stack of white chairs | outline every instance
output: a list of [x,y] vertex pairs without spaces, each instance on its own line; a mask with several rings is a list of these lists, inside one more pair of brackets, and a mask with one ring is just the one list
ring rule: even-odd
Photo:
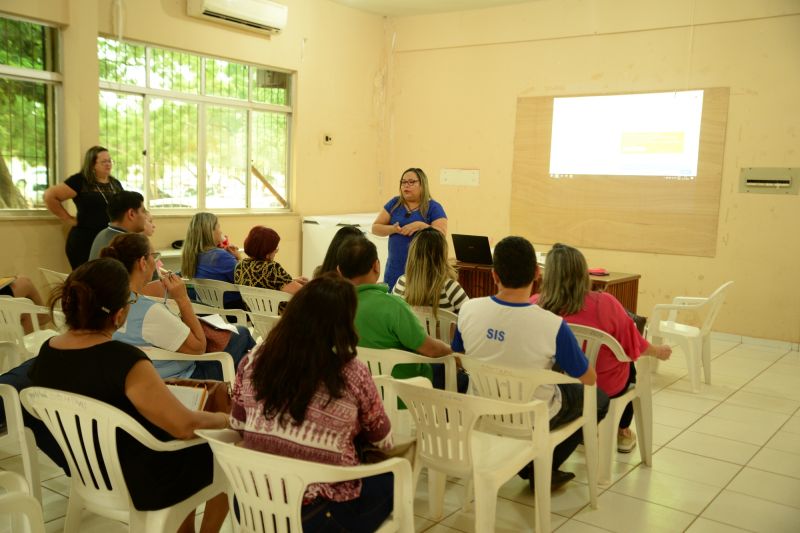
[[450,345],[455,332],[457,321],[457,315],[450,311],[439,309],[434,317],[432,307],[426,307],[416,306],[412,308],[415,314],[426,331],[431,337],[436,338]]
[[195,432],[209,443],[216,459],[228,480],[230,488],[228,492],[231,511],[238,505],[239,531],[248,532],[302,532],[302,501],[307,486],[312,483],[334,483],[373,476],[389,472],[393,474],[394,489],[393,512],[377,531],[410,533],[414,531],[413,497],[411,468],[405,459],[393,458],[378,463],[347,467],[330,465],[279,456],[244,448],[236,445],[242,438],[235,430],[202,430]]
[[65,533],[79,532],[82,510],[127,523],[134,532],[175,532],[189,512],[227,488],[221,474],[215,466],[214,482],[172,507],[155,511],[139,511],[133,506],[117,453],[117,437],[120,429],[152,450],[163,452],[175,451],[206,443],[202,439],[163,441],[157,439],[128,414],[103,402],[81,395],[40,387],[29,387],[20,394],[23,405],[29,412],[43,421],[55,438],[67,459],[71,475],[70,493],[64,528]]
[[[659,344],[665,341],[676,343],[684,353],[693,392],[700,392],[700,368],[702,364],[706,384],[711,384],[711,358],[710,347],[711,329],[725,299],[726,293],[734,281],[728,281],[718,288],[708,297],[675,297],[671,304],[659,304],[655,305],[648,324],[648,336],[652,343]],[[677,321],[679,313],[692,312],[705,316],[699,327]]]
[[596,368],[597,357],[601,346],[607,346],[619,362],[635,364],[637,372],[636,383],[631,385],[622,396],[610,400],[607,415],[598,425],[599,437],[599,483],[608,485],[611,481],[611,467],[616,453],[619,421],[627,404],[632,401],[638,436],[638,446],[642,462],[648,466],[652,467],[653,423],[652,389],[650,364],[653,358],[644,355],[635,363],[630,359],[616,340],[609,334],[597,329],[582,325],[568,324],[581,346],[592,367]]

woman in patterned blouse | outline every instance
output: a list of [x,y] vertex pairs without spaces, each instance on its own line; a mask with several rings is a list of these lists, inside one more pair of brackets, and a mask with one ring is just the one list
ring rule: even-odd
[[[311,281],[290,300],[282,317],[264,342],[240,362],[234,389],[230,425],[242,434],[244,447],[273,454],[328,464],[349,466],[360,464],[356,440],[368,441],[384,451],[392,447],[391,425],[367,366],[356,358],[357,335],[353,326],[357,302],[354,285],[335,274],[326,274]],[[374,531],[391,512],[393,499],[392,474],[385,474],[364,479],[331,484],[318,483],[307,486],[303,504],[303,531]],[[313,334],[309,333],[308,324],[313,324]]]
[[304,277],[294,278],[274,259],[277,253],[280,237],[275,230],[262,226],[254,226],[250,231],[244,242],[244,250],[248,257],[241,260],[236,266],[234,272],[234,284],[284,291],[294,295],[308,280]]

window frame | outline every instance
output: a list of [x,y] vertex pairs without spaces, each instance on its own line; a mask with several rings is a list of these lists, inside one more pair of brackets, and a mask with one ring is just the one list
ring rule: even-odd
[[[146,207],[159,216],[181,216],[208,209],[206,205],[207,177],[205,170],[207,158],[206,138],[207,106],[221,106],[245,111],[247,115],[246,133],[248,141],[246,151],[248,165],[252,154],[252,112],[271,112],[286,115],[286,142],[285,207],[250,207],[252,193],[251,189],[254,177],[248,166],[247,181],[245,198],[246,206],[239,208],[213,208],[214,212],[220,214],[284,214],[293,212],[292,167],[294,102],[297,94],[297,75],[295,71],[193,51],[189,51],[126,39],[126,43],[145,47],[145,86],[106,81],[98,78],[98,107],[101,91],[110,91],[123,94],[141,96],[143,100],[143,135],[145,155],[143,193]],[[149,101],[155,97],[198,104],[197,158],[198,162],[197,207],[192,208],[165,208],[149,206],[150,170],[150,123]],[[192,54],[200,57],[198,93],[181,92],[151,87],[151,62],[153,49]],[[208,59],[241,64],[248,67],[247,100],[221,96],[204,95],[206,82],[206,63]],[[287,74],[289,79],[288,97],[289,105],[256,102],[252,100],[253,87],[251,77],[251,69],[265,69]],[[99,34],[98,38],[116,41],[114,36]]]
[[[31,19],[6,13],[0,13],[0,18],[34,24],[51,29],[52,33],[53,70],[38,70],[0,64],[0,78],[24,82],[39,83],[52,89],[52,106],[48,107],[47,118],[47,126],[48,134],[46,140],[48,159],[46,167],[48,171],[47,182],[48,188],[59,183],[58,175],[62,173],[63,163],[60,155],[63,141],[62,121],[60,117],[64,110],[63,88],[64,78],[62,71],[64,60],[62,31],[59,25]],[[18,209],[8,208],[0,208],[0,219],[7,220],[37,218],[50,218],[47,206]]]

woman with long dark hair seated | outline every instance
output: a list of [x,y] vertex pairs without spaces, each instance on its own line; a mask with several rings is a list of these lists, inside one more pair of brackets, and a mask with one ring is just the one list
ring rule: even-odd
[[[278,455],[329,464],[346,466],[360,463],[355,439],[363,439],[382,449],[391,449],[392,441],[390,423],[368,368],[356,358],[357,337],[354,327],[356,297],[354,285],[338,276],[327,274],[308,283],[290,300],[280,320],[263,343],[241,362],[234,390],[230,425],[242,433],[245,447]],[[391,514],[393,498],[392,475],[384,475],[332,484],[311,484],[306,491],[303,510],[305,531],[373,531]]]
[[[68,330],[48,340],[42,347],[30,371],[33,386],[47,387],[91,397],[118,408],[134,418],[157,438],[163,441],[192,438],[196,429],[226,428],[228,414],[190,411],[169,391],[146,355],[138,348],[112,339],[112,335],[125,321],[129,310],[130,294],[127,269],[118,261],[110,258],[102,258],[83,264],[72,272],[51,302],[51,309],[60,303]],[[133,504],[139,510],[163,509],[185,499],[213,481],[213,457],[208,446],[195,446],[174,452],[153,452],[125,433],[118,437],[118,454]],[[227,496],[223,493],[206,502],[202,531],[218,531],[227,513]],[[183,522],[179,531],[194,531],[194,511]]]

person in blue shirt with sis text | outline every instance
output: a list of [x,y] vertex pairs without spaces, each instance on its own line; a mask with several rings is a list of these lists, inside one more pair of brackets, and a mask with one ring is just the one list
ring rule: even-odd
[[[537,267],[534,245],[522,237],[511,236],[499,241],[494,250],[492,276],[499,290],[495,296],[472,299],[462,306],[452,344],[453,351],[464,353],[464,357],[482,360],[497,366],[513,368],[552,369],[555,363],[565,373],[580,380],[581,384],[576,383],[539,386],[534,396],[549,405],[550,429],[556,428],[581,416],[583,407],[583,384],[592,385],[596,382],[596,375],[567,324],[562,318],[529,302],[532,287]],[[556,489],[576,476],[570,472],[562,472],[559,468],[581,441],[580,429],[555,447],[553,455],[551,488]],[[597,388],[597,420],[601,420],[607,412],[609,399],[604,392]],[[529,480],[533,490],[532,464],[520,472],[520,476]]]

